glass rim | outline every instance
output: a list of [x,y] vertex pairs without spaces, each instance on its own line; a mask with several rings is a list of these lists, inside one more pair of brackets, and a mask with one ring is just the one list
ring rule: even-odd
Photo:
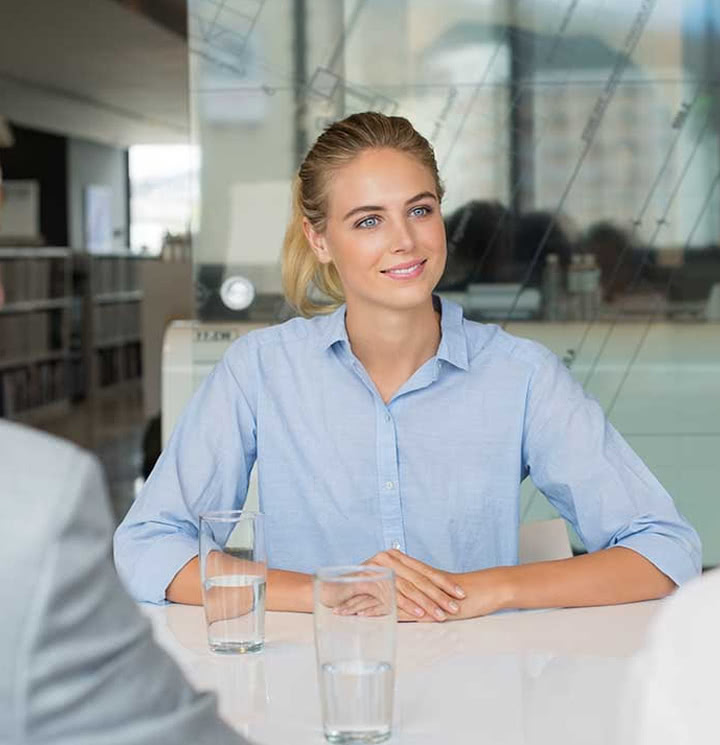
[[240,520],[260,517],[264,517],[264,513],[258,510],[219,510],[217,511],[209,511],[200,513],[199,519],[206,522],[237,522]]
[[364,582],[382,580],[392,580],[394,575],[394,570],[390,568],[371,565],[338,565],[319,568],[314,574],[314,582],[330,582],[349,583]]

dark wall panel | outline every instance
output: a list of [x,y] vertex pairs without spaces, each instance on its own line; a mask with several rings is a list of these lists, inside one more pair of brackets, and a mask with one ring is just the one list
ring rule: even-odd
[[60,246],[68,246],[67,159],[67,141],[65,137],[24,128],[13,124],[12,128],[15,140],[14,147],[0,151],[4,178],[8,180],[17,179],[36,179],[40,185],[40,229],[47,245]]

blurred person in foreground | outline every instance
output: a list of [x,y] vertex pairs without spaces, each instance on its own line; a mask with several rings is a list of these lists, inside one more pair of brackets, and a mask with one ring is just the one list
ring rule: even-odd
[[618,745],[709,745],[718,743],[717,703],[717,672],[720,667],[720,569],[714,569],[691,581],[665,602],[652,623],[645,647],[634,661],[623,698],[625,708]]
[[[214,694],[195,692],[172,659],[153,640],[150,624],[123,589],[113,567],[110,551],[112,524],[106,487],[99,463],[91,454],[56,438],[0,418],[0,497],[3,513],[0,532],[0,743],[11,745],[166,745],[171,742],[198,745],[241,745],[246,742],[217,716]],[[0,275],[0,306],[4,294]]]

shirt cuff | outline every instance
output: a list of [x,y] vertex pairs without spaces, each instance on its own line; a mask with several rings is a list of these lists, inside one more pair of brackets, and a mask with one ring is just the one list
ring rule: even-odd
[[637,533],[622,539],[613,545],[630,549],[642,555],[679,586],[697,576],[701,573],[701,564],[699,551],[695,551],[691,548],[686,548],[679,544],[676,539],[655,533]]
[[165,595],[167,587],[181,568],[199,554],[197,540],[180,534],[176,534],[163,538],[155,537],[148,540],[147,544],[143,547],[135,543],[131,550],[138,552],[131,577],[126,577],[128,589],[136,601],[157,604],[167,603]]

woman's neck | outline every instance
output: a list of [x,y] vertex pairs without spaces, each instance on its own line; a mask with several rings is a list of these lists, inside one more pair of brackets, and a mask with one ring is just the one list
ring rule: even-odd
[[440,314],[435,311],[431,297],[426,304],[416,309],[403,310],[380,309],[376,311],[348,306],[346,317],[346,326],[351,347],[354,354],[363,365],[386,402],[390,399],[392,395],[412,374],[437,353],[441,336],[440,325]]

